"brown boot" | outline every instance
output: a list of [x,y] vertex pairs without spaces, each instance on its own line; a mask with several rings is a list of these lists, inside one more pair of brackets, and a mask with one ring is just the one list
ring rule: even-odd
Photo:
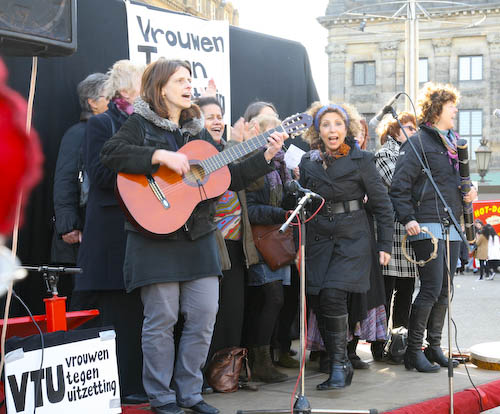
[[252,378],[253,380],[260,381],[267,383],[274,383],[281,382],[285,381],[288,377],[287,375],[282,373],[275,368],[272,363],[271,358],[270,352],[269,345],[263,345],[250,349],[253,355]]

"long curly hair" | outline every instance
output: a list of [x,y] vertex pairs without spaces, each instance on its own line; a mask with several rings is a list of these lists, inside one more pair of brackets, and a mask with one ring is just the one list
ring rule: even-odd
[[[346,103],[338,105],[343,108],[349,117],[349,121],[346,120],[345,115],[342,111],[336,108],[328,108],[321,116],[318,123],[321,123],[321,119],[326,113],[333,112],[338,114],[344,121],[347,126],[346,143],[352,146],[353,144],[353,137],[360,133],[362,127],[360,122],[361,117],[355,107]],[[309,143],[312,149],[321,149],[322,141],[319,135],[319,131],[315,127],[314,122],[306,131],[303,136],[303,139]],[[310,108],[306,112],[309,114],[315,119],[317,113],[325,105],[318,101],[312,104]],[[330,103],[334,105],[336,104]]]
[[[399,135],[400,129],[399,125],[396,120],[391,117],[386,117],[380,124],[377,129],[377,133],[380,137],[380,144],[383,145],[387,141],[387,137],[390,136],[395,139]],[[414,114],[404,111],[398,114],[399,119],[402,125],[406,123],[411,122],[416,126],[416,120]]]
[[428,123],[433,124],[437,122],[442,112],[443,105],[449,102],[453,102],[454,104],[458,104],[460,97],[458,90],[453,86],[449,84],[438,84],[430,82],[425,84],[423,88],[420,92],[419,97],[417,102],[419,107],[420,112],[418,116],[418,125]]

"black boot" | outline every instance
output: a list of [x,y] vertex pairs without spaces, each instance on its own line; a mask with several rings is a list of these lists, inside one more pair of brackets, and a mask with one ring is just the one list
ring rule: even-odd
[[329,374],[330,372],[330,360],[326,351],[320,351],[319,366],[319,372]]
[[424,334],[432,307],[424,307],[412,306],[409,323],[408,340],[408,345],[404,359],[405,367],[408,371],[414,368],[420,372],[424,372],[428,373],[433,372],[438,372],[440,367],[429,362],[421,350]]
[[347,343],[347,347],[348,357],[354,369],[368,369],[370,365],[366,362],[365,362],[357,355],[356,350],[358,343],[358,339],[357,337],[353,337],[353,339]]
[[[431,311],[427,325],[427,341],[429,345],[425,350],[425,355],[430,362],[435,362],[444,367],[448,367],[448,358],[444,355],[440,345],[441,343],[442,331],[444,324],[447,309],[447,305],[445,304],[436,303],[433,307]],[[453,367],[457,367],[459,362],[453,359]]]
[[261,345],[263,346],[253,347],[250,352],[253,354],[252,379],[257,381],[261,381],[267,383],[273,383],[282,382],[288,379],[287,375],[282,373],[273,366],[270,353],[270,345]]
[[333,317],[325,317],[324,322],[324,333],[323,338],[330,361],[330,371],[329,378],[324,382],[317,386],[317,390],[326,390],[342,388],[351,384],[353,373],[353,367],[347,356],[346,344],[347,342],[347,329],[348,315]]

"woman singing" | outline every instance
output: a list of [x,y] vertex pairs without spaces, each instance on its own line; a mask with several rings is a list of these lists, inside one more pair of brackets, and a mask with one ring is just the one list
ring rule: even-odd
[[[214,414],[220,412],[203,401],[201,391],[203,379],[201,369],[207,356],[218,306],[219,277],[222,273],[215,235],[214,215],[216,200],[207,200],[197,206],[183,227],[161,239],[148,237],[138,232],[127,222],[127,243],[124,270],[125,285],[128,292],[139,288],[144,308],[144,322],[142,332],[142,344],[144,357],[143,382],[154,412],[158,414],[182,414],[182,406],[199,413]],[[186,155],[176,151],[189,141],[198,139],[211,140],[207,131],[203,129],[199,107],[191,103],[191,70],[188,62],[162,59],[147,66],[142,79],[140,98],[134,104],[134,113],[115,136],[107,142],[102,151],[102,161],[113,170],[136,174],[150,174],[155,172],[159,165],[164,165],[181,176],[189,171],[189,161]],[[269,163],[281,147],[286,134],[272,133],[267,148],[240,163],[229,166],[231,174],[231,189],[239,190],[273,169]],[[177,353],[174,349],[173,330],[180,311],[185,319]]]
[[[310,143],[312,150],[303,156],[300,166],[300,185],[321,195],[326,202],[315,218],[308,222],[306,252],[306,265],[308,300],[317,317],[318,324],[329,358],[330,377],[316,388],[320,390],[342,388],[351,384],[353,369],[347,357],[346,348],[348,325],[348,293],[353,292],[366,292],[369,288],[370,267],[373,262],[365,257],[372,252],[370,227],[364,207],[363,198],[368,195],[377,224],[378,234],[377,248],[380,264],[386,265],[390,259],[393,226],[392,207],[385,188],[373,162],[373,155],[358,148],[354,140],[360,129],[359,115],[354,108],[346,104],[338,105],[332,104],[324,106],[317,101],[308,111],[314,117],[314,125],[307,130],[305,137]],[[316,201],[311,207],[313,211],[320,205]]]
[[[417,260],[427,260],[434,249],[429,236],[421,231],[421,227],[426,226],[439,240],[437,257],[418,269],[421,284],[419,292],[413,303],[410,315],[408,345],[405,357],[405,367],[409,370],[415,368],[421,372],[438,372],[439,366],[448,367],[448,359],[444,356],[440,346],[442,333],[448,300],[447,254],[443,225],[449,216],[425,174],[411,146],[406,142],[401,147],[391,186],[390,193],[398,220],[405,227],[415,253]],[[429,83],[425,87],[419,100],[420,114],[418,120],[420,130],[410,138],[419,155],[428,166],[439,189],[458,221],[462,213],[462,195],[459,187],[460,179],[458,168],[457,137],[453,130],[455,117],[458,111],[456,106],[459,98],[458,91],[452,86]],[[459,252],[460,236],[452,224],[450,230],[450,241],[449,262],[453,270],[449,273],[452,279]],[[476,192],[473,188],[463,199],[469,203],[476,197]],[[421,349],[426,328],[428,345],[424,354]]]

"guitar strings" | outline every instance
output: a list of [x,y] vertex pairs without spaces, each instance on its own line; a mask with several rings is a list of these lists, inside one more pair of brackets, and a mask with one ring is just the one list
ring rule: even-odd
[[[264,146],[265,144],[260,143],[259,140],[266,139],[267,144],[267,138],[275,131],[285,132],[284,124],[287,120],[284,121],[277,127],[262,134],[256,136],[233,147],[212,156],[202,161],[197,165],[202,168],[203,172],[207,176],[234,161]],[[183,176],[177,175],[181,178],[176,183],[170,184],[160,183],[156,181],[156,185],[161,191],[165,197],[170,194],[170,195],[185,187],[184,179],[186,174]],[[190,180],[199,185],[199,178],[196,178],[192,170],[186,173],[190,175]],[[291,128],[290,133],[295,133],[309,126],[305,124],[300,127]],[[245,149],[240,153],[237,152],[244,147],[250,147]],[[220,161],[216,160],[218,158],[222,159],[223,162],[220,166]],[[228,159],[224,159],[227,154]],[[205,164],[207,168],[206,168],[201,164]],[[209,170],[215,167],[212,171]]]

